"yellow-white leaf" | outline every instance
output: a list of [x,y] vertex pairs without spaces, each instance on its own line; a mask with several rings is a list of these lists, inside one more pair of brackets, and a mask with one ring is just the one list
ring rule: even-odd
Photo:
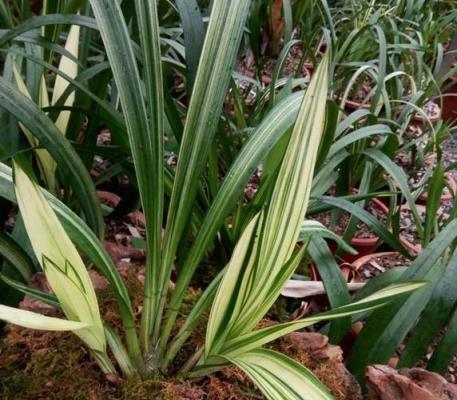
[[255,231],[258,216],[248,225],[236,246],[214,300],[208,324],[205,357],[217,356],[223,348],[225,343],[251,331],[261,319],[280,293],[283,283],[292,276],[293,270],[288,263],[291,259],[304,219],[314,176],[314,168],[322,135],[325,125],[325,116],[328,85],[328,75],[329,55],[325,55],[305,94],[275,185],[269,206],[259,214],[261,218],[260,228]]
[[103,353],[106,348],[105,338],[97,300],[88,272],[80,256],[51,207],[44,197],[38,185],[32,181],[16,162],[14,162],[14,176],[16,195],[24,224],[35,254],[41,265],[49,283],[60,303],[68,319],[86,323],[89,327],[78,331],[77,335],[92,349]]
[[40,314],[3,305],[0,305],[0,320],[3,320],[12,324],[18,325],[26,328],[53,331],[76,331],[89,327],[86,323],[65,320],[63,319],[45,316]]
[[[70,29],[65,46],[65,49],[78,59],[79,47],[80,26],[72,25]],[[62,56],[59,65],[59,70],[73,79],[77,77],[78,71],[78,65],[72,60],[65,56]],[[55,105],[69,85],[69,82],[59,75],[56,78],[52,99],[52,105]],[[56,121],[57,128],[65,135],[67,128],[70,116],[70,111],[61,111]],[[65,106],[73,106],[75,98],[74,90],[67,98],[64,103]]]
[[271,400],[332,400],[333,398],[324,385],[309,371],[302,365],[280,353],[264,349],[258,349],[229,359],[229,360],[240,368],[252,379],[267,398]]
[[[53,193],[56,193],[57,188],[57,184],[55,176],[56,163],[47,150],[43,149],[36,149],[35,151],[39,164],[40,169],[42,176],[46,183],[47,188]],[[19,91],[30,99],[32,99],[27,87],[19,72],[15,63],[13,61],[13,74]],[[39,145],[38,140],[33,136],[32,132],[21,123],[18,124],[20,126],[31,146],[34,147]],[[47,90],[44,78],[42,76],[40,86],[40,97],[44,103],[39,105],[46,108],[49,104],[47,102]]]
[[[206,344],[205,348],[207,357],[211,352],[217,351],[222,338],[218,337],[221,331],[228,333],[230,329],[230,316],[237,316],[234,311],[230,309],[230,304],[238,281],[242,270],[243,264],[247,261],[247,257],[251,241],[257,226],[260,215],[259,213],[256,217],[251,220],[241,236],[235,248],[229,264],[226,268],[226,272],[219,286],[211,311],[207,327],[206,340]],[[237,300],[241,300],[243,296],[242,290],[237,291]]]
[[45,78],[44,77],[42,74],[40,82],[39,102],[40,107],[43,108],[49,107],[50,103],[49,100],[48,91]]

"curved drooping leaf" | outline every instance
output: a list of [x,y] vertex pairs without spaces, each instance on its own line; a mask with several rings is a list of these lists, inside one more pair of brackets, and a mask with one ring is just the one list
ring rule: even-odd
[[6,306],[4,305],[0,305],[0,319],[8,322],[17,325],[27,328],[40,330],[53,331],[75,331],[75,333],[83,329],[86,329],[90,326],[86,323],[82,322],[65,320],[63,319],[45,316],[34,312],[29,311]]
[[[433,291],[433,284],[430,287],[412,294],[405,303],[394,303],[381,311],[373,313],[367,321],[357,339],[347,361],[353,373],[360,378],[363,378],[363,370],[368,363],[387,362],[397,347],[405,337],[414,324],[428,302]],[[457,219],[448,224],[422,252],[406,270],[400,280],[404,282],[413,279],[428,279],[435,282],[444,271],[439,259],[445,251],[457,237]]]
[[339,246],[347,252],[354,255],[358,254],[357,250],[356,250],[347,243],[339,236],[319,222],[314,220],[305,220],[302,226],[299,234],[298,241],[302,241],[309,237],[319,237],[323,238],[330,239],[337,242]]
[[90,17],[71,14],[67,15],[59,14],[48,14],[50,15],[36,16],[31,18],[9,30],[0,31],[2,34],[0,37],[0,47],[4,46],[9,41],[26,32],[45,26],[60,24],[77,25],[93,29],[98,29],[95,19]]
[[[109,281],[117,300],[121,317],[123,321],[129,351],[133,354],[138,347],[133,311],[128,292],[124,283],[120,276],[118,271],[111,258],[93,232],[76,214],[51,194],[43,190],[45,196],[58,216],[67,233],[79,249],[83,249],[88,258],[94,263],[99,270]],[[17,202],[14,192],[14,188],[12,180],[12,172],[10,168],[4,164],[0,162],[0,196],[5,198],[12,202]]]
[[60,309],[60,304],[55,296],[42,291],[38,289],[32,288],[22,283],[8,277],[4,275],[0,275],[0,279],[13,288],[25,294],[37,299],[57,309]]
[[76,193],[82,206],[89,225],[99,237],[103,237],[104,225],[100,206],[93,183],[87,170],[79,157],[69,142],[63,136],[54,124],[36,104],[18,91],[11,83],[7,82],[4,78],[0,78],[0,106],[4,108],[17,118],[40,142],[49,152],[62,170],[62,171],[71,181],[72,186]]
[[394,299],[415,291],[424,287],[427,284],[423,282],[410,282],[408,283],[394,284],[382,289],[363,299],[353,303],[304,319],[291,322],[274,325],[269,327],[253,331],[232,339],[226,343],[221,352],[222,355],[226,355],[232,357],[262,346],[282,336],[314,324],[320,321],[330,320],[372,310],[386,305]]
[[345,199],[326,196],[322,196],[321,200],[325,203],[332,206],[337,207],[353,215],[370,227],[378,236],[390,246],[404,255],[409,257],[409,255],[402,245],[399,242],[397,238],[390,232],[388,230],[386,226],[374,216],[358,206]]
[[33,262],[29,256],[15,240],[10,236],[6,232],[0,231],[0,255],[10,262],[19,273],[26,282],[30,279],[36,270],[35,266]]
[[229,361],[237,366],[241,369],[254,381],[265,396],[271,400],[332,400],[333,396],[328,391],[326,387],[307,369],[296,361],[280,353],[274,351],[263,349],[257,349],[242,354],[235,357],[228,357]]
[[205,35],[205,29],[201,13],[198,4],[196,0],[177,0],[176,5],[179,11],[183,29],[187,68],[187,95],[191,94],[193,87],[196,75],[201,53]]
[[87,270],[80,256],[39,187],[27,174],[18,162],[14,161],[14,181],[17,201],[32,248],[45,274],[46,278],[59,301],[65,314],[69,320],[86,323],[87,327],[78,331],[77,334],[91,350],[101,353],[106,353],[106,343],[97,299],[93,285]]
[[330,148],[328,156],[329,158],[342,149],[348,145],[365,138],[376,135],[381,134],[393,134],[392,130],[387,125],[381,124],[376,124],[360,128],[342,137],[335,142]]
[[[315,264],[326,290],[327,297],[332,308],[342,306],[351,302],[351,298],[348,289],[347,284],[340,269],[325,240],[318,237],[311,238],[309,249],[309,253]],[[351,326],[351,322],[350,318],[343,318],[332,322],[329,336],[332,343],[338,343]]]

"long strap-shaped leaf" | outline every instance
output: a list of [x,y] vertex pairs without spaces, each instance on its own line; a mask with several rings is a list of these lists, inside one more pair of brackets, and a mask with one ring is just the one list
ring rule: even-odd
[[329,54],[323,58],[316,72],[306,93],[276,181],[271,201],[265,220],[265,227],[262,233],[262,244],[250,293],[243,305],[243,314],[234,327],[232,333],[236,334],[249,331],[263,316],[262,312],[267,310],[270,305],[264,300],[270,296],[270,290],[281,270],[291,256],[305,216],[314,174],[314,168],[325,123],[325,115],[328,84],[328,70]]
[[183,28],[186,57],[187,71],[187,96],[190,97],[195,79],[203,44],[205,33],[205,29],[199,7],[196,0],[176,0],[176,5],[179,11],[180,16]]
[[454,357],[457,350],[457,310],[454,309],[454,311],[450,319],[442,340],[439,343],[435,350],[431,359],[427,366],[427,369],[443,374],[446,372],[447,368]]
[[457,252],[455,252],[449,261],[441,278],[435,288],[434,292],[422,314],[419,321],[415,327],[399,360],[399,367],[408,367],[412,366],[419,361],[421,357],[425,355],[430,345],[441,328],[447,324],[457,301]]
[[255,324],[261,320],[283,288],[277,282],[293,274],[287,267],[303,222],[307,206],[319,144],[324,127],[328,79],[328,54],[321,63],[306,93],[279,172],[269,208],[261,213],[258,222],[254,218],[249,224],[237,245],[218,290],[211,312],[207,330],[205,355],[217,354],[226,341],[250,331]]
[[195,197],[203,170],[206,163],[208,151],[214,135],[222,108],[229,82],[232,65],[238,50],[250,5],[250,0],[220,0],[213,3],[211,15],[190,104],[178,158],[178,162],[166,227],[160,285],[162,290],[154,330],[154,339],[158,338],[159,329],[166,293],[176,251],[193,207]]
[[[309,253],[314,261],[324,285],[327,297],[332,308],[350,303],[351,299],[346,282],[338,265],[325,240],[320,237],[312,237],[309,247]],[[331,341],[337,344],[349,330],[351,326],[351,322],[350,318],[344,318],[336,321],[332,323],[329,335]]]
[[141,336],[143,347],[147,349],[152,321],[152,313],[155,312],[154,307],[156,300],[157,287],[159,282],[159,268],[161,260],[161,238],[163,218],[164,177],[163,164],[163,127],[164,101],[162,79],[161,54],[159,24],[157,13],[157,0],[135,0],[143,54],[143,67],[149,119],[152,138],[152,154],[148,154],[154,167],[149,173],[151,180],[147,188],[140,188],[145,192],[144,196],[151,196],[151,205],[153,214],[150,218],[150,223],[147,230],[148,240],[148,259],[146,272],[145,299],[143,307]]
[[421,282],[394,284],[382,289],[367,297],[359,301],[333,309],[333,310],[300,320],[276,325],[251,332],[233,339],[227,343],[221,353],[224,355],[235,356],[259,347],[271,342],[287,334],[314,324],[320,321],[331,320],[372,310],[376,308],[384,306],[394,299],[424,287],[427,283]]
[[26,328],[51,331],[75,331],[77,332],[83,329],[87,329],[90,325],[86,323],[45,316],[34,312],[19,309],[2,305],[0,305],[0,319]]
[[93,29],[97,29],[97,25],[94,19],[90,17],[77,15],[51,14],[47,15],[33,17],[9,30],[3,33],[0,37],[0,47],[4,46],[9,41],[17,37],[22,34],[41,27],[58,24],[66,24],[82,26]]
[[[130,300],[128,292],[111,258],[95,235],[85,223],[71,210],[49,192],[43,191],[45,196],[58,216],[67,233],[78,248],[84,249],[84,252],[100,271],[109,281],[113,289],[117,299],[122,320],[123,320],[127,343],[131,356],[141,362],[132,305]],[[17,201],[15,196],[11,168],[0,162],[0,197],[3,197],[13,202]]]
[[66,316],[69,320],[87,323],[88,328],[80,330],[77,334],[91,350],[104,354],[106,350],[106,343],[96,294],[88,272],[79,253],[64,229],[33,177],[26,172],[28,165],[17,159],[13,160],[15,189],[17,201],[32,248],[45,274],[46,279],[59,301]]
[[397,239],[386,227],[384,223],[377,219],[377,218],[360,207],[343,198],[332,197],[326,196],[322,196],[321,199],[323,203],[339,208],[353,215],[372,228],[375,233],[392,248],[406,256],[410,256]]
[[145,352],[149,350],[148,342],[155,294],[153,292],[154,279],[154,271],[157,271],[160,252],[160,236],[162,224],[163,192],[163,138],[162,125],[163,111],[159,31],[155,0],[136,2],[142,41],[148,108],[143,99],[141,80],[130,38],[128,29],[118,1],[90,0],[98,24],[118,89],[127,127],[143,210],[146,220],[148,260],[145,299],[145,308],[143,312],[142,345]]
[[361,300],[323,313],[300,320],[275,325],[265,328],[253,331],[232,339],[226,343],[219,353],[211,356],[193,370],[191,376],[203,376],[209,371],[217,370],[225,366],[223,359],[232,359],[241,356],[275,340],[287,334],[304,328],[321,321],[332,320],[343,317],[368,312],[383,306],[396,299],[404,297],[407,294],[418,289],[422,288],[427,284],[424,282],[411,282],[409,283],[393,284],[377,291]]
[[[431,290],[413,294],[408,301],[403,304],[394,303],[380,312],[373,313],[367,321],[356,341],[348,360],[349,366],[354,374],[362,378],[365,366],[370,363],[381,362],[386,362],[414,324],[426,305],[431,295]],[[429,276],[434,276],[437,263],[444,252],[450,246],[457,236],[457,221],[455,220],[448,224],[424,250],[419,257],[415,260],[401,277],[401,282],[413,279],[423,279]]]
[[218,192],[199,229],[196,237],[187,256],[183,262],[173,294],[169,304],[169,308],[160,343],[161,351],[166,344],[177,315],[181,303],[193,274],[207,249],[212,242],[227,216],[234,207],[250,177],[260,163],[272,148],[282,137],[295,120],[303,97],[303,93],[297,93],[288,97],[280,103],[265,117],[263,121],[252,133],[249,139],[232,165]]
[[302,365],[288,357],[280,353],[274,351],[263,349],[257,349],[229,359],[229,361],[241,368],[257,385],[266,397],[271,400],[332,400],[333,396],[328,391],[326,387],[308,370]]
[[4,79],[0,77],[0,106],[6,109],[18,119],[39,141],[49,152],[66,175],[71,179],[73,188],[77,194],[83,209],[89,225],[100,238],[103,237],[104,225],[100,206],[93,183],[87,170],[78,155],[69,142],[60,132],[46,114],[33,102]]
[[21,275],[25,282],[26,281],[31,278],[36,269],[33,262],[30,257],[16,241],[10,236],[6,232],[0,231],[0,255],[10,262],[16,269]]

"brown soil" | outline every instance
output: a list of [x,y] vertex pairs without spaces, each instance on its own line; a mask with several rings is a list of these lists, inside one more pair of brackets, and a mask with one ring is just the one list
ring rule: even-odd
[[[411,211],[407,207],[400,212],[400,232],[403,237],[409,242],[415,245],[421,244],[420,238],[419,238]],[[449,207],[449,204],[444,204],[438,209],[437,218],[438,226],[442,227],[449,216],[446,211]],[[419,207],[418,212],[419,218],[422,224],[425,222],[426,212],[425,207]]]
[[[416,363],[415,367],[422,368],[426,369],[428,361],[430,360],[436,348],[442,340],[445,331],[443,328],[435,337],[431,344],[429,346],[427,352],[421,360]],[[455,384],[457,383],[457,355],[455,355],[448,366],[447,371],[442,376],[449,382]],[[402,344],[397,351],[397,356],[400,356],[403,350],[404,350],[405,344]]]
[[400,254],[392,254],[390,255],[385,255],[378,257],[374,257],[369,260],[364,264],[360,266],[360,268],[355,271],[358,280],[363,281],[367,281],[374,277],[379,275],[390,269],[400,266],[409,266],[412,261],[405,257]]
[[[420,188],[425,192],[427,192],[431,177],[424,183],[421,182],[426,173],[425,169],[416,168],[416,167],[412,165],[411,156],[405,153],[398,153],[394,158],[395,163],[403,169],[408,178],[408,185],[411,191],[414,191]],[[455,156],[455,149],[452,148],[452,137],[444,142],[442,149],[443,151],[443,156],[444,166],[447,167],[457,159]],[[450,189],[445,185],[442,192],[442,196],[447,196],[451,194]],[[457,178],[457,170],[451,170],[447,173],[453,179]],[[416,129],[420,131],[420,127]],[[427,163],[434,161],[426,161]],[[449,210],[445,211],[449,213]]]
[[[310,65],[306,60],[303,64],[301,72],[298,72],[303,55],[303,49],[297,44],[290,49],[285,61],[279,78],[298,76],[296,78],[306,78],[310,79],[310,72],[305,64]],[[237,67],[238,72],[251,78],[254,78],[256,69],[255,61],[253,56],[250,54],[241,59]],[[262,83],[267,85],[271,83],[272,77],[277,61],[276,59],[269,57],[265,57],[261,60],[263,68],[261,72],[262,79]],[[247,105],[251,105],[248,101]],[[243,86],[241,89],[245,89]]]
[[[447,167],[452,164],[457,162],[457,135],[454,133],[449,135],[443,143],[442,146],[444,165]],[[453,178],[457,181],[457,169],[453,169],[449,171],[449,172]]]
[[349,99],[355,102],[360,103],[368,103],[369,105],[369,101],[367,101],[367,96],[369,95],[373,88],[373,82],[370,78],[365,78],[363,81],[355,85],[352,89],[349,95]]
[[[421,244],[420,238],[418,236],[415,224],[410,209],[401,211],[400,216],[400,231],[402,236],[409,242],[415,245]],[[425,221],[425,211],[418,210],[419,217],[422,223]]]
[[[439,117],[441,112],[440,107],[435,103],[431,101],[429,101],[422,107],[422,111],[426,114],[427,118],[433,120]],[[418,118],[424,118],[423,114],[421,113],[417,113],[416,116]]]
[[[344,235],[350,219],[350,214],[346,212],[342,212],[337,224],[331,226],[332,217],[331,212],[326,212],[324,213],[317,214],[310,218],[318,221],[327,227],[340,236]],[[360,222],[357,226],[356,232],[354,236],[356,238],[375,238],[376,236],[366,224]],[[387,221],[387,217],[385,213],[374,203],[370,201],[366,209],[369,213],[373,215],[380,221]]]

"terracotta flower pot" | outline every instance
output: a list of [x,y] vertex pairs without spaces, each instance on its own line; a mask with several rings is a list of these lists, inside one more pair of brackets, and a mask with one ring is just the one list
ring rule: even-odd
[[417,113],[412,117],[411,122],[412,125],[418,127],[426,127],[435,122],[441,119],[442,112],[438,104],[430,101],[423,106],[422,111],[429,116],[425,117],[422,113]]
[[343,354],[343,360],[346,360],[348,356],[349,356],[353,346],[358,336],[362,330],[364,326],[364,322],[358,321],[352,325],[352,329],[348,332],[340,342],[339,345],[341,347]]
[[117,206],[121,199],[117,194],[108,191],[98,190],[97,191],[97,195],[101,203],[106,205],[112,208],[114,208]]
[[354,261],[351,266],[354,273],[354,282],[365,281],[371,278],[364,279],[363,276],[361,280],[357,278],[360,277],[360,270],[364,265],[369,264],[371,260],[386,257],[390,257],[399,258],[403,256],[400,253],[395,251],[390,251],[388,252],[381,252],[369,254],[361,257]]
[[[347,263],[351,263],[358,258],[365,255],[370,254],[374,252],[378,244],[379,240],[379,236],[373,235],[375,236],[367,238],[355,237],[352,238],[350,244],[350,245],[359,252],[355,255],[349,253],[345,253],[341,254],[342,261]],[[389,210],[387,206],[383,202],[376,198],[374,198],[370,201],[373,203],[386,215],[388,214]],[[338,244],[334,241],[329,240],[327,243],[332,253],[335,254],[338,249]]]
[[345,104],[345,108],[348,110],[353,111],[360,109],[364,109],[368,110],[371,108],[371,104],[367,103],[361,103],[356,101],[350,100],[346,100]]
[[366,255],[362,257],[360,257],[352,263],[352,266],[355,271],[359,270],[361,267],[372,259],[375,258],[383,257],[387,256],[400,255],[400,253],[396,252],[377,252],[379,253],[374,253]]
[[310,77],[312,77],[312,76],[314,72],[314,65],[310,62],[306,62],[305,61],[304,66],[308,72]]
[[355,255],[347,253],[342,256],[343,260],[349,263],[351,263],[357,259],[358,257],[367,255],[372,254],[375,250],[377,246],[379,240],[379,236],[375,236],[368,238],[362,238],[354,237],[351,241],[351,246],[357,250],[359,254]]
[[[457,77],[453,77],[447,81],[444,85],[445,90],[443,94],[443,100],[442,107],[443,105],[442,113],[442,119],[448,122],[454,121],[457,117]],[[439,98],[436,100],[439,105],[440,100]]]
[[401,244],[408,252],[410,254],[414,256],[418,256],[421,253],[422,249],[422,245],[418,244],[417,245],[411,242],[403,236],[400,234],[399,240]]
[[[447,186],[449,190],[447,193],[443,193],[440,199],[440,203],[442,204],[447,202],[452,201],[457,193],[457,183],[451,174],[445,174],[444,178],[445,180],[446,186]],[[426,205],[428,197],[428,192],[424,191],[419,197],[418,199],[418,203],[422,205]]]
[[[357,255],[346,253],[342,255],[342,258],[345,262],[350,263],[363,256],[374,253],[379,241],[379,236],[375,236],[367,238],[353,237],[350,244],[354,248],[358,251]],[[386,215],[388,215],[389,211],[388,207],[379,199],[375,198],[370,201],[374,204]]]
[[[352,268],[351,264],[345,262],[341,264],[340,265],[340,269],[346,281],[347,282],[351,282],[353,277],[352,272]],[[317,267],[313,264],[310,265],[311,279],[314,281],[321,281],[321,278],[318,271]]]

